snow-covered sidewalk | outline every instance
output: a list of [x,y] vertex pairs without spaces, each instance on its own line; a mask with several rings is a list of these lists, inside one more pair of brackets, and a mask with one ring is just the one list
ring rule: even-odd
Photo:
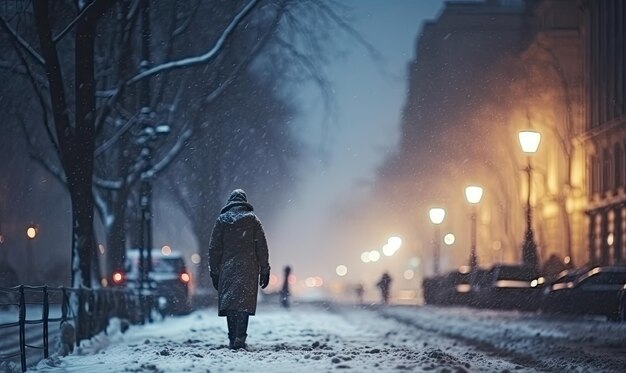
[[[51,372],[217,372],[312,372],[346,370],[362,372],[397,371],[403,370],[460,372],[467,371],[620,371],[626,364],[626,325],[589,320],[551,322],[533,314],[425,307],[358,308],[347,306],[295,305],[290,311],[267,305],[259,307],[256,317],[251,318],[248,333],[249,352],[228,350],[225,319],[216,317],[216,309],[197,311],[190,315],[143,326],[133,326],[124,334],[115,331],[108,336],[99,336],[68,357],[48,359],[39,363],[36,371]],[[593,353],[586,350],[587,346],[593,346]]]

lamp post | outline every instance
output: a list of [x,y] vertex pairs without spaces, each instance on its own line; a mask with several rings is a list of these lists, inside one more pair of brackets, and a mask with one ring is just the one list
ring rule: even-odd
[[[152,165],[153,151],[152,145],[159,135],[167,135],[170,131],[170,127],[166,124],[154,125],[153,120],[153,113],[150,107],[151,101],[150,92],[151,94],[150,79],[144,79],[139,84],[140,107],[139,123],[143,126],[136,142],[141,146],[140,155],[140,160],[142,164],[140,179],[141,180],[140,191],[141,222],[139,232],[141,244],[139,248],[139,285],[143,290],[152,266],[151,250],[153,245],[152,240],[152,209],[153,181],[156,175]],[[150,68],[150,39],[151,35],[150,16],[150,4],[149,0],[143,0],[141,15],[141,60],[139,66],[139,72],[143,72]]]
[[476,211],[476,206],[482,198],[483,194],[483,188],[475,185],[465,187],[465,196],[467,201],[471,206],[472,210],[471,215],[471,241],[470,254],[469,265],[472,271],[477,267],[478,263],[478,258],[476,252],[476,232],[477,228],[476,223],[477,216]]
[[527,174],[528,186],[528,190],[526,204],[526,230],[522,247],[522,258],[523,264],[533,268],[533,271],[537,269],[538,262],[537,247],[532,228],[532,213],[530,200],[531,196],[532,174],[531,155],[537,151],[541,138],[541,133],[534,131],[520,131],[518,135],[520,145],[523,152],[527,154],[527,165],[524,170]]
[[442,208],[431,208],[429,211],[429,217],[434,226],[433,247],[433,266],[434,274],[437,275],[439,274],[440,256],[440,237],[439,226],[443,221],[445,217],[445,210]]
[[32,241],[37,237],[38,233],[38,229],[36,225],[30,224],[26,230],[27,242],[26,255],[28,263],[27,262],[26,268],[30,268],[32,270],[33,280],[37,273],[32,252]]
[[152,264],[151,252],[153,244],[152,239],[152,210],[153,182],[156,175],[153,169],[152,156],[153,158],[153,149],[152,144],[156,141],[159,136],[164,136],[170,132],[170,126],[163,124],[156,126],[152,124],[151,115],[150,111],[148,107],[142,107],[140,119],[142,123],[143,127],[137,142],[141,147],[140,158],[143,165],[140,178],[141,182],[140,191],[140,203],[141,213],[140,238],[139,259],[140,279],[142,284],[147,280]]

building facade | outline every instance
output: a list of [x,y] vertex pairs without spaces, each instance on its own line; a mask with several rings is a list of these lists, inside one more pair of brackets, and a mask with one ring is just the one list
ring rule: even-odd
[[584,62],[585,82],[585,130],[579,140],[584,146],[586,154],[587,204],[586,210],[588,229],[588,254],[590,263],[603,265],[626,264],[626,55],[626,2],[619,0],[588,0],[580,2],[583,15],[582,27],[585,43],[585,58]]
[[[415,181],[405,183],[410,190],[401,193],[414,193],[422,199],[418,208],[426,209],[430,201],[443,201],[450,213],[449,228],[460,232],[467,231],[466,203],[457,196],[465,183],[473,180],[485,185],[485,198],[479,207],[478,250],[483,265],[500,262],[519,262],[524,223],[523,204],[531,184],[533,223],[541,263],[557,258],[565,265],[581,266],[589,264],[611,265],[626,262],[626,0],[527,0],[523,1],[487,0],[481,2],[447,1],[438,18],[425,24],[416,45],[416,57],[409,67],[409,90],[403,116],[400,161],[405,167],[395,167]],[[520,171],[526,161],[517,144],[516,133],[524,128],[542,132],[541,148],[532,158],[534,172],[530,183]],[[460,246],[468,247],[468,236],[458,235]]]

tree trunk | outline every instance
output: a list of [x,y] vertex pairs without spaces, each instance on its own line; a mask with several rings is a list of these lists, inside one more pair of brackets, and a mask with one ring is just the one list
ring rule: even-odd
[[126,234],[126,217],[128,193],[128,187],[124,185],[121,189],[114,192],[110,202],[111,208],[110,217],[111,221],[106,228],[106,235],[107,249],[106,253],[107,263],[107,276],[116,270],[123,270],[123,259],[127,248],[126,243],[127,239]]

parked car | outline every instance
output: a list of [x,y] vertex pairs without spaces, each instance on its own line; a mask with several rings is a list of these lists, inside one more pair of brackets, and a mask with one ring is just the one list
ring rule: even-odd
[[543,300],[542,309],[547,312],[559,314],[595,314],[604,315],[613,320],[618,318],[619,306],[619,294],[626,284],[626,266],[608,267],[596,267],[579,276],[572,280],[552,285]]
[[479,288],[485,284],[485,278],[488,271],[483,269],[477,268],[473,270],[465,266],[456,271],[451,272],[445,275],[424,279],[423,285],[425,302],[428,304],[447,305],[462,305],[471,306],[476,304],[475,296]]
[[536,273],[533,269],[526,266],[502,265],[496,265],[492,267],[478,286],[474,301],[477,307],[505,309],[538,310],[541,294],[540,290],[533,286],[533,281],[536,281]]
[[[191,274],[186,268],[182,254],[178,252],[172,252],[165,256],[160,250],[151,250],[152,267],[147,282],[144,286],[151,290],[155,298],[156,306],[162,314],[184,314],[190,312],[190,302],[189,287],[191,279]],[[132,289],[138,289],[140,284],[139,257],[139,249],[131,249],[127,251],[124,267],[124,270],[118,270],[114,271],[111,277],[112,285],[117,286],[125,286]]]
[[561,271],[552,281],[547,281],[542,277],[538,278],[532,282],[531,281],[531,286],[541,289],[544,297],[552,291],[572,286],[574,281],[582,274],[586,273],[588,270],[581,271],[580,269],[572,269],[568,270]]

